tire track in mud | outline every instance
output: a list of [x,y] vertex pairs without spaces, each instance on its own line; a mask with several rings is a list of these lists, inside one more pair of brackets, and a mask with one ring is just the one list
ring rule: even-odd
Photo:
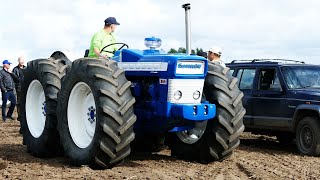
[[232,173],[234,172],[229,172],[225,170],[227,169],[223,169],[221,170],[215,175],[213,179],[218,180],[230,180],[228,179],[237,180],[241,180],[245,178],[240,176],[236,174]]
[[247,160],[241,159],[238,163],[242,170],[243,168],[247,173],[247,174],[251,175],[250,178],[254,179],[258,179],[275,178],[284,178],[287,176],[282,173],[282,172],[277,170],[275,167],[271,167],[262,162],[253,161],[251,160]]
[[[220,164],[220,165],[216,167],[219,168],[216,173],[213,177],[213,179],[220,180],[227,180],[231,179],[234,180],[238,180],[249,179],[250,177],[250,176],[246,171],[242,171],[244,170],[238,168],[237,163],[236,164],[237,159],[231,157],[230,162],[224,162]],[[215,166],[214,164],[213,166]]]
[[[319,174],[320,168],[319,159],[316,157],[309,157],[284,151],[278,150],[272,150],[263,148],[255,147],[246,147],[242,146],[239,151],[242,156],[239,156],[238,166],[245,171],[247,171],[247,174],[251,176],[252,179],[280,179],[316,179],[320,177]],[[313,160],[314,162],[314,166],[309,162]]]
[[[239,150],[235,150],[235,153],[224,161],[217,161],[207,164],[192,163],[192,166],[188,169],[192,168],[194,173],[195,172],[197,173],[189,177],[192,179],[201,179],[208,180],[206,179],[223,180],[238,180],[248,179],[250,178],[246,172],[239,170],[236,163],[238,161],[237,152]],[[187,174],[190,175],[192,174]]]
[[41,159],[33,157],[27,153],[26,146],[22,146],[22,137],[18,134],[19,128],[17,121],[0,123],[0,163],[4,164],[4,169],[1,170],[1,164],[0,165],[0,179],[100,179],[124,179],[128,180],[147,179],[187,179],[220,180],[273,179],[320,179],[320,157],[313,157],[303,156],[293,151],[294,146],[280,148],[273,138],[269,137],[262,139],[259,136],[247,134],[245,138],[250,140],[236,149],[231,157],[223,161],[204,164],[180,160],[170,156],[170,150],[165,150],[158,153],[138,155],[133,155],[124,163],[111,169],[101,170],[102,171],[93,170],[88,167],[73,167],[62,157],[46,159]]

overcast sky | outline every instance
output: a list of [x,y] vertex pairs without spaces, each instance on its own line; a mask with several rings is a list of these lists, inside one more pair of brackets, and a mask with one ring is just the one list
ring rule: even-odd
[[115,33],[118,41],[127,43],[131,48],[144,49],[144,37],[155,36],[161,38],[163,42],[162,49],[167,51],[171,48],[185,47],[185,34],[184,11],[180,6],[187,2],[191,3],[191,47],[207,49],[211,46],[220,46],[223,50],[223,59],[227,62],[236,59],[271,58],[284,58],[300,60],[315,64],[320,64],[320,1],[313,0],[205,0],[78,0],[27,0],[12,0],[0,3],[0,60],[8,59],[15,63],[19,55],[24,55],[28,61],[38,58],[48,58],[56,49],[65,52],[72,60],[84,56],[84,52],[89,46],[92,35],[103,27],[105,18],[113,15],[121,24]]

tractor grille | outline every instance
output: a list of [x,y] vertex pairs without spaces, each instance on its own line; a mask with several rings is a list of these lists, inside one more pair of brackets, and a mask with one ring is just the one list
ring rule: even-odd
[[[190,103],[194,104],[198,104],[201,102],[202,90],[203,92],[204,79],[169,79],[168,88],[168,102],[179,104],[190,104]],[[177,91],[180,91],[182,94],[181,98],[177,100],[174,96]],[[194,92],[195,92],[198,91],[200,92],[200,98],[196,100],[193,97]]]

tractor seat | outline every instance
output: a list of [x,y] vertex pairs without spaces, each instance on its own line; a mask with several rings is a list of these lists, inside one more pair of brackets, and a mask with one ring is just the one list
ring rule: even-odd
[[85,52],[84,57],[88,57],[89,53],[89,49],[86,49]]

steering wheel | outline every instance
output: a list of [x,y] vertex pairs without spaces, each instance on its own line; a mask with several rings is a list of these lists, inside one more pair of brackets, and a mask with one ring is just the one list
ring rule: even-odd
[[123,43],[112,43],[108,45],[107,45],[101,49],[100,54],[102,52],[106,52],[114,54],[115,51],[113,52],[105,50],[106,48],[110,46],[119,44],[122,45],[121,47],[116,50],[117,51],[123,49],[125,46],[128,50],[129,46],[127,44]]

